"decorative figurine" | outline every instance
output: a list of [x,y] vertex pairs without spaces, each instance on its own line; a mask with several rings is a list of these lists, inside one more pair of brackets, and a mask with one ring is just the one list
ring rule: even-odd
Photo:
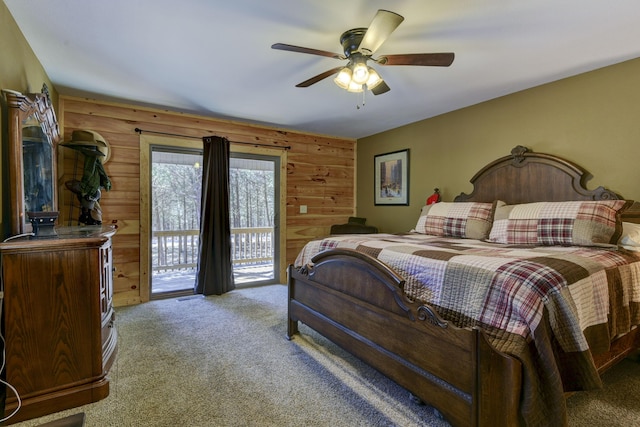
[[101,195],[101,187],[107,191],[111,190],[111,182],[105,171],[103,166],[110,157],[110,147],[106,140],[97,132],[89,130],[74,130],[70,141],[60,145],[82,152],[84,156],[84,164],[82,180],[70,180],[65,182],[65,186],[76,195],[81,205],[81,212],[79,218],[79,222],[86,225],[102,225],[102,211],[99,202]]
[[433,204],[440,202],[441,198],[440,193],[438,188],[435,188],[433,194],[427,198],[426,203],[426,205],[430,205]]

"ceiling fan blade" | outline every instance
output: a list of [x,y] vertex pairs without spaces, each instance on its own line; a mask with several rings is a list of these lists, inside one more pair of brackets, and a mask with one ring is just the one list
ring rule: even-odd
[[455,53],[450,52],[446,53],[431,53],[409,54],[386,55],[374,60],[381,65],[403,65],[426,66],[441,66],[445,67],[450,66],[454,59]]
[[374,53],[384,42],[388,37],[399,25],[405,19],[400,15],[386,10],[380,9],[374,17],[365,34],[358,48],[358,51],[368,56]]
[[382,81],[379,85],[375,86],[371,91],[374,95],[379,95],[388,92],[390,89],[388,85],[387,85],[385,81]]
[[272,50],[273,49],[296,52],[329,57],[337,59],[347,59],[344,56],[336,53],[315,49],[291,45],[280,43],[276,43],[271,46]]
[[343,67],[341,66],[330,70],[328,70],[307,80],[296,85],[296,87],[307,87],[320,81],[340,71]]

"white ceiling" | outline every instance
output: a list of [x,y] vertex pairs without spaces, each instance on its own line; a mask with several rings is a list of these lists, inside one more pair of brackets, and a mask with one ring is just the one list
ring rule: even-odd
[[[120,0],[98,1],[74,0],[3,0],[58,91],[64,95],[80,96],[160,107],[208,116],[240,120],[329,135],[359,138],[569,76],[640,57],[640,3],[636,0],[387,0]],[[270,49],[277,42],[342,53],[338,37],[348,29],[368,26],[378,9],[388,9],[406,18],[374,55],[432,52],[456,52],[451,67],[385,66],[373,64],[392,90],[376,97],[368,91],[364,107],[357,108],[363,97],[338,88],[330,77],[305,89],[294,85],[343,63],[332,58]]]

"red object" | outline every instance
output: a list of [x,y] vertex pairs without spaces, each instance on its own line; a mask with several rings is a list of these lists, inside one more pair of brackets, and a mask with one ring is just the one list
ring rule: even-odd
[[426,201],[426,205],[429,205],[434,204],[438,202],[440,202],[440,195],[439,190],[437,187],[435,190],[434,188],[434,193],[430,196],[428,197]]

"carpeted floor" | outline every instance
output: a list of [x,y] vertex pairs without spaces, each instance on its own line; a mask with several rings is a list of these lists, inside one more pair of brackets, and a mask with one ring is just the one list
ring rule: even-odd
[[[193,297],[158,301],[116,309],[119,346],[118,355],[110,376],[112,380],[110,396],[100,402],[17,424],[24,427],[37,426],[84,411],[86,427],[245,426],[449,426],[428,407],[417,405],[410,400],[406,391],[303,325],[300,336],[291,341],[286,341],[286,287],[281,285],[237,290],[219,297]],[[570,426],[617,426],[640,425],[640,362],[626,361],[605,375],[606,389],[573,395],[569,400]]]
[[83,412],[72,415],[66,416],[66,417],[47,422],[45,424],[41,424],[40,427],[84,427],[85,415]]

